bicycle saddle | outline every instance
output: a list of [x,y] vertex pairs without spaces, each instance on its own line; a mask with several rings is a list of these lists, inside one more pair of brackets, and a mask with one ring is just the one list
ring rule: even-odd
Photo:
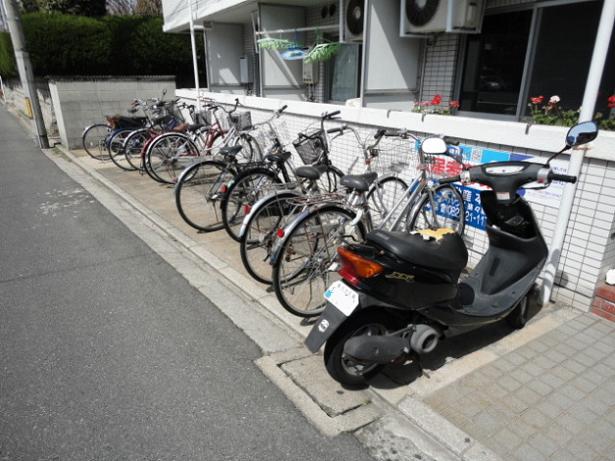
[[288,160],[291,156],[291,153],[287,151],[283,151],[285,152],[267,154],[264,159],[269,162],[274,163],[284,162]]
[[239,145],[229,146],[225,146],[220,149],[219,153],[224,156],[233,157],[235,156],[242,150],[243,146],[238,144]]
[[188,125],[187,130],[188,131],[196,131],[206,126],[206,124],[197,123],[195,124]]
[[377,177],[377,173],[371,172],[363,174],[359,175],[347,175],[343,176],[340,182],[341,185],[349,189],[361,192],[366,192]]
[[311,166],[301,166],[295,169],[295,175],[298,177],[307,179],[311,180],[315,180],[319,178],[322,172],[317,167]]

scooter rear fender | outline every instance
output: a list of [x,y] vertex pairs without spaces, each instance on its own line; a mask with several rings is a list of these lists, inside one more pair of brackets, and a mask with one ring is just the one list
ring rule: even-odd
[[314,353],[318,351],[322,346],[346,320],[355,317],[367,309],[391,309],[400,310],[396,306],[386,303],[359,291],[359,301],[357,306],[348,317],[338,309],[332,303],[327,303],[326,307],[312,328],[304,343],[309,350]]

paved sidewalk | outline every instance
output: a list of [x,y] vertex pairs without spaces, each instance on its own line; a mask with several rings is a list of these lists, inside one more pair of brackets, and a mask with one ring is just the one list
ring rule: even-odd
[[[541,310],[524,330],[512,332],[503,322],[448,341],[423,361],[424,372],[415,365],[389,370],[372,383],[368,398],[383,401],[400,412],[464,460],[494,459],[513,460],[615,460],[615,325],[591,314],[583,314],[566,306],[550,306]],[[172,188],[154,183],[146,176],[120,170],[112,164],[96,162],[81,152],[75,152],[83,166],[104,176],[119,194],[141,203],[146,213],[174,235],[189,235],[192,249],[255,301],[263,306],[300,335],[307,334],[309,327],[281,309],[273,295],[245,275],[236,244],[223,233],[199,234],[182,222],[175,209]],[[310,368],[310,373],[302,373],[300,363],[284,365],[281,360],[276,365],[324,409],[328,397],[312,393],[310,380],[326,380],[322,375],[314,376],[320,367]],[[338,386],[331,384],[316,386],[319,391],[340,392]],[[403,453],[388,453],[385,458],[406,459]],[[292,360],[304,360],[299,355]]]
[[615,323],[609,322],[591,314],[583,314],[469,374],[429,396],[425,401],[442,415],[505,459],[538,461],[549,459],[554,461],[577,460],[615,460]]

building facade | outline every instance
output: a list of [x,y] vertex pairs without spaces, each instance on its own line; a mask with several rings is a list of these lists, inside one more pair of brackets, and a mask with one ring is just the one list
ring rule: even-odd
[[[419,135],[443,134],[459,139],[468,159],[477,162],[514,158],[539,160],[562,148],[566,128],[529,123],[533,110],[542,111],[552,96],[557,96],[561,108],[574,111],[581,105],[603,5],[601,0],[484,0],[442,0],[428,3],[401,0],[331,1],[284,0],[263,2],[230,0],[202,1],[163,0],[166,32],[185,32],[189,27],[190,9],[198,35],[206,42],[207,94],[230,104],[239,94],[243,104],[252,110],[255,121],[283,104],[289,104],[287,120],[289,133],[301,130],[325,110],[342,109],[342,120],[356,127],[365,138],[377,126],[407,128]],[[615,320],[615,307],[593,300],[606,271],[615,266],[615,133],[603,130],[585,157],[557,273],[554,299],[585,311],[592,308],[604,316]],[[555,230],[563,185],[556,184],[546,192],[528,192],[548,243]],[[466,238],[474,264],[487,246],[477,192],[469,189],[463,192],[471,207],[466,220],[469,225]],[[318,44],[341,43],[334,57],[310,66],[288,54],[286,49],[266,49],[257,45],[260,39],[296,44],[299,53]],[[615,93],[615,47],[612,36],[595,110],[609,115],[608,97]],[[334,142],[334,160],[349,170],[356,169],[361,152],[352,136]],[[441,24],[434,15],[423,27],[428,31],[417,33],[417,27],[407,27],[408,10],[417,4],[432,6],[445,12]],[[557,166],[566,171],[569,157],[563,155]],[[179,96],[195,98],[194,90],[179,90]],[[532,106],[530,100],[542,96],[542,101]]]

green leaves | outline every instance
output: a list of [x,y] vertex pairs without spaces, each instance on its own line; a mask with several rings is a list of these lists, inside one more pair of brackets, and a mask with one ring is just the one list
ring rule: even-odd
[[306,63],[319,62],[330,60],[339,50],[342,44],[338,43],[321,43],[314,46],[308,53],[304,59]]

